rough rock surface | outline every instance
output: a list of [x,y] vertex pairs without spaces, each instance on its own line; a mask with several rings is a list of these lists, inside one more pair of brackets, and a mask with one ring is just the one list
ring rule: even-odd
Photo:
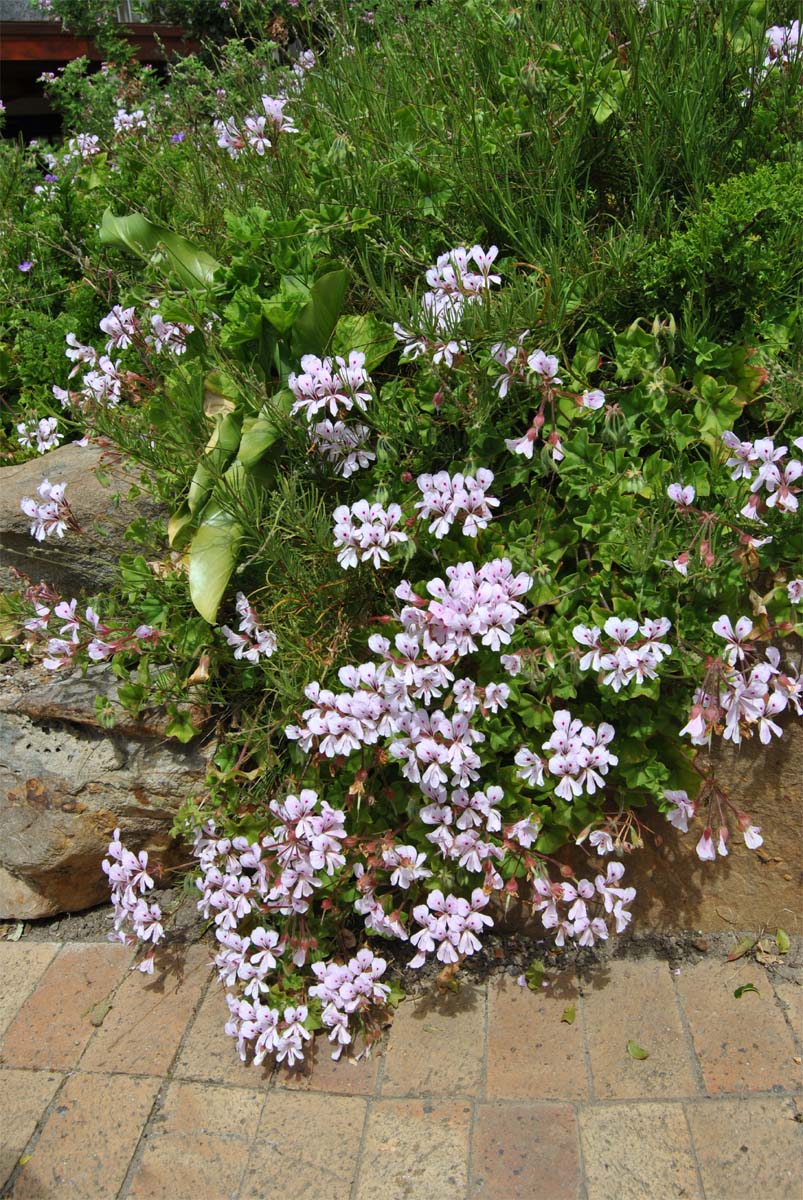
[[95,695],[113,696],[114,678],[105,666],[91,668],[87,677],[44,678],[34,669],[11,664],[0,668],[0,918],[28,919],[82,910],[107,898],[109,888],[99,866],[112,830],[119,825],[124,841],[134,850],[146,849],[153,860],[170,865],[187,855],[168,835],[178,807],[190,792],[202,790],[209,752],[197,742],[186,745],[164,738],[157,724],[121,724],[111,731],[101,728],[94,713]]
[[[94,445],[82,447],[72,443],[17,465],[0,468],[0,588],[9,584],[11,566],[30,576],[34,582],[44,579],[59,590],[76,594],[91,594],[101,586],[113,580],[120,554],[133,552],[132,544],[124,539],[125,528],[138,516],[154,518],[161,512],[155,502],[143,494],[132,500],[125,499],[138,477],[120,466],[104,461],[104,450]],[[45,477],[53,483],[67,482],[65,497],[85,533],[80,535],[68,531],[62,539],[52,537],[39,544],[30,534],[30,523],[19,508],[22,496],[36,497],[36,489]],[[96,475],[98,468],[109,480],[107,487]]]

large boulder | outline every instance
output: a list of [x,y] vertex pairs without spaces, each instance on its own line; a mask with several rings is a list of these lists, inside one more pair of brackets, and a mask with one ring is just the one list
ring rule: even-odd
[[[114,580],[120,554],[132,552],[133,547],[124,537],[126,528],[137,518],[155,519],[163,514],[158,505],[142,492],[129,500],[129,492],[140,485],[139,475],[111,459],[109,451],[93,444],[84,447],[71,443],[20,464],[0,468],[0,590],[11,582],[10,566],[20,570],[37,583],[41,578],[63,593],[91,594]],[[30,523],[20,509],[21,497],[36,497],[38,487],[45,477],[52,483],[67,482],[65,497],[85,534],[67,532],[62,539],[51,537],[39,544],[30,534]]]
[[108,898],[108,886],[99,866],[112,831],[119,826],[124,843],[134,850],[146,849],[154,862],[172,865],[186,858],[186,851],[169,834],[177,809],[189,794],[202,792],[210,750],[197,741],[186,745],[164,738],[161,722],[123,722],[110,731],[100,726],[93,703],[98,694],[114,699],[115,679],[106,666],[91,667],[85,680],[77,675],[44,679],[35,668],[9,664],[0,668],[0,918],[31,919],[84,909]]

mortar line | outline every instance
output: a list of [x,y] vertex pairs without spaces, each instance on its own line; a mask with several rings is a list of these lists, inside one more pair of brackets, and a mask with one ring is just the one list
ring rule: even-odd
[[701,1096],[706,1097],[708,1093],[701,1064],[696,1051],[690,1025],[683,1002],[677,977],[670,969],[673,991],[686,1046],[687,1053],[691,1066],[694,1080],[700,1092]]
[[491,981],[486,981],[483,988],[484,998],[483,1023],[483,1047],[479,1093],[479,1097],[471,1097],[469,1101],[471,1110],[468,1143],[468,1155],[466,1167],[466,1196],[468,1200],[474,1195],[474,1176],[475,1142],[477,1123],[477,1103],[485,1103],[487,1096],[487,1073],[490,1049],[489,1044],[489,1035],[491,995]]
[[707,1200],[701,1168],[697,1153],[696,1145],[693,1134],[686,1105],[684,1103],[681,1107],[688,1134],[692,1158],[697,1176],[702,1200]]
[[363,1165],[369,1122],[373,1111],[374,1103],[381,1098],[381,1091],[385,1073],[386,1053],[392,1033],[392,1024],[382,1047],[382,1052],[379,1056],[379,1063],[372,1092],[366,1099],[366,1104],[362,1130],[355,1162],[354,1175],[349,1194],[350,1200],[357,1200]]
[[[775,1001],[776,1006],[781,1012],[791,1032],[793,1040],[798,1056],[803,1055],[803,1037],[800,1029],[796,1028],[793,1019],[793,1010],[791,1005],[787,1005],[777,990],[775,984],[775,979],[770,976],[769,979]],[[801,992],[803,995],[803,988]]]
[[581,1123],[580,1118],[581,1114],[580,1110],[581,1102],[575,1101],[570,1102],[574,1117],[576,1135],[578,1150],[578,1156],[579,1178],[577,1196],[577,1200],[586,1200],[587,1196],[585,1156],[583,1147]]
[[214,977],[211,971],[205,984],[201,989],[186,1023],[175,1052],[166,1070],[163,1074],[151,1108],[141,1128],[138,1140],[130,1159],[126,1174],[116,1196],[116,1200],[123,1200],[127,1195],[134,1177],[143,1158],[148,1135],[152,1130],[155,1117],[162,1110],[165,1097],[174,1077],[174,1070]]

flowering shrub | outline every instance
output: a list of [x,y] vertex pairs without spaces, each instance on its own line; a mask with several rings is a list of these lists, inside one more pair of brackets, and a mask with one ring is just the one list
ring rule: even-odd
[[[624,220],[626,205],[701,193],[697,180],[645,156],[657,102],[626,65],[630,39],[610,57],[607,20],[571,38],[539,14],[508,13],[514,48],[481,23],[495,5],[485,1],[460,7],[466,51],[499,56],[499,70],[473,104],[476,179],[467,185],[458,81],[432,82],[431,127],[419,150],[416,109],[393,108],[393,153],[381,166],[411,205],[402,217],[373,215],[391,208],[360,115],[346,128],[344,97],[375,69],[405,94],[408,57],[449,5],[424,6],[408,31],[377,19],[379,42],[332,40],[318,60],[232,50],[215,77],[196,65],[176,69],[168,103],[143,78],[105,77],[105,125],[77,130],[47,165],[51,187],[103,192],[97,244],[115,265],[117,284],[81,323],[60,327],[67,353],[44,393],[62,409],[54,419],[26,398],[14,445],[31,455],[78,431],[125,454],[172,509],[166,537],[124,569],[125,604],[64,600],[47,589],[28,589],[22,623],[26,645],[52,671],[108,660],[123,680],[121,702],[138,711],[158,701],[151,668],[163,665],[219,719],[207,794],[187,800],[179,827],[193,841],[199,910],[215,929],[217,970],[228,994],[229,1033],[243,1058],[297,1063],[316,1028],[325,1030],[335,1053],[376,1037],[394,993],[379,949],[390,940],[412,970],[433,962],[450,972],[476,953],[511,897],[524,898],[558,945],[592,946],[628,929],[634,899],[627,857],[653,834],[642,812],[650,803],[683,833],[700,813],[699,860],[721,856],[737,831],[752,850],[763,840],[750,815],[732,807],[724,781],[702,770],[695,749],[721,740],[772,742],[803,707],[790,636],[801,631],[797,528],[803,443],[799,384],[787,363],[798,325],[783,303],[794,266],[781,278],[771,338],[758,321],[705,323],[697,310],[643,317],[651,291],[593,228]],[[113,890],[116,935],[147,944],[146,971],[166,920],[148,897],[156,872],[115,834],[104,867]],[[699,13],[684,32],[698,67],[718,37],[733,97],[764,53],[764,27],[735,11],[713,31]],[[561,184],[564,215],[581,203],[584,223],[568,254],[556,214],[539,194],[531,221],[514,192],[498,188],[500,145],[516,188],[556,169],[570,128],[577,153]],[[35,538],[81,536],[58,485],[43,481],[39,499],[19,498]],[[644,55],[670,31],[631,6],[621,20]],[[740,148],[752,138],[751,109],[722,110],[721,85],[702,72],[723,129],[739,126]],[[207,207],[185,222],[169,206],[186,204],[199,163],[211,181]],[[152,153],[175,188],[163,209],[144,196]],[[773,98],[798,68],[789,38],[784,65],[754,83]],[[625,165],[637,152],[657,175],[633,202]],[[541,142],[541,74],[563,105]],[[174,707],[170,736],[192,737],[197,728]],[[611,182],[593,175],[602,144],[610,150]],[[598,866],[575,870],[578,844]],[[133,174],[144,173],[118,189],[113,168]],[[474,235],[449,249],[453,227]]]

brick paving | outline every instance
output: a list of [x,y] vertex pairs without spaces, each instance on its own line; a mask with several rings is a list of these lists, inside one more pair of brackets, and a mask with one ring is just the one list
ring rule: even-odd
[[[312,1066],[303,1073],[243,1067],[222,1028],[227,1009],[203,946],[176,953],[168,974],[151,979],[130,971],[130,953],[120,946],[90,944],[52,945],[0,942],[0,1198],[11,1200],[262,1200],[279,1195],[292,1200],[678,1200],[795,1200],[803,1195],[803,987],[788,978],[774,983],[756,963],[705,958],[676,972],[657,959],[612,959],[581,979],[564,972],[536,995],[506,976],[401,1004],[383,1050],[368,1062],[333,1064],[325,1040],[316,1045]],[[650,1054],[642,1061],[627,1054],[632,1040]],[[747,982],[759,989],[736,998],[733,991]]]

